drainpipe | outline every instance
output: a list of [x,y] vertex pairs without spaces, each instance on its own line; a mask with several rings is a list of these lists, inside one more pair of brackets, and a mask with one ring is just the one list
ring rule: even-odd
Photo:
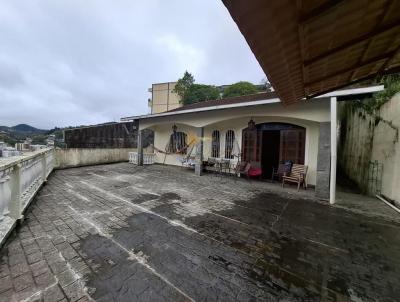
[[394,210],[398,212],[399,213],[400,213],[400,209],[396,207],[387,201],[386,199],[379,195],[376,195],[376,197],[390,207]]
[[331,118],[331,148],[330,179],[330,204],[334,204],[336,200],[336,181],[337,159],[337,97],[331,97],[330,104],[331,104],[330,108]]

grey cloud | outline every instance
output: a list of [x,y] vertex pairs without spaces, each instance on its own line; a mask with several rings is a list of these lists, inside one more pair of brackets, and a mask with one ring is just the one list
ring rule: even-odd
[[3,62],[0,58],[0,86],[12,89],[12,88],[23,84],[24,82],[23,76],[19,69],[15,66],[14,66],[5,60]]
[[221,1],[209,0],[204,1],[156,0],[141,1],[121,0],[117,1],[99,0],[60,0],[16,1],[0,0],[0,124],[13,125],[19,123],[29,123],[40,128],[98,123],[115,120],[123,116],[147,113],[148,88],[152,83],[177,80],[186,69],[192,72],[198,82],[217,84],[230,83],[241,80],[259,82],[264,75],[248,46]]

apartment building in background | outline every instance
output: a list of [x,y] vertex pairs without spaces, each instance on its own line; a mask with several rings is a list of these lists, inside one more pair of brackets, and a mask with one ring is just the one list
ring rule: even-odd
[[[156,83],[151,85],[153,86],[147,90],[151,93],[151,98],[148,99],[148,106],[150,109],[150,114],[155,114],[172,110],[178,108],[182,107],[184,105],[179,101],[181,100],[180,96],[173,91],[177,82],[166,82],[164,83]],[[224,89],[231,86],[231,84],[226,85],[215,86],[220,90],[220,97],[224,96],[223,95]],[[259,89],[260,93],[266,91],[265,85],[259,84],[255,86]],[[271,92],[274,90],[269,88]]]
[[167,82],[165,83],[156,83],[151,85],[153,86],[147,90],[151,93],[151,98],[148,99],[148,105],[150,109],[150,114],[154,114],[167,111],[181,107],[180,99],[179,95],[174,92],[173,91],[177,82]]

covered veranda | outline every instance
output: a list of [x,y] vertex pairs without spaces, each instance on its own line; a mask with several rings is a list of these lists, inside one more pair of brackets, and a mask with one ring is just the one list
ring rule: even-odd
[[[336,126],[330,123],[336,121],[332,99],[365,97],[374,92],[382,90],[383,86],[371,86],[340,90],[291,106],[286,106],[276,97],[261,94],[252,96],[252,101],[247,100],[240,102],[240,98],[210,101],[193,106],[185,106],[178,110],[157,114],[122,118],[123,121],[134,120],[138,123],[140,132],[149,129],[154,130],[154,141],[155,163],[182,166],[184,162],[190,161],[194,168],[197,175],[201,175],[205,166],[212,160],[217,159],[230,162],[228,171],[234,173],[238,171],[235,167],[240,162],[249,162],[253,166],[261,169],[260,178],[271,180],[273,171],[277,169],[280,163],[289,161],[295,164],[304,165],[306,170],[304,186],[315,190],[316,196],[322,199],[329,199],[332,186],[329,181],[336,178],[330,175],[335,172],[330,166],[331,151],[335,149],[336,139]],[[139,157],[143,157],[143,149],[139,140]],[[249,123],[253,123],[254,131],[250,131]],[[220,102],[226,104],[221,107]],[[144,163],[140,160],[139,165]]]
[[[328,94],[341,88],[367,81],[378,80],[385,74],[399,73],[400,67],[400,1],[371,1],[357,0],[353,1],[283,0],[265,0],[245,1],[223,0],[225,5],[283,103],[287,105],[302,103],[308,99]],[[330,159],[330,174],[320,176],[330,178],[330,203],[335,203],[336,185],[336,115],[337,97],[332,95],[331,102]]]

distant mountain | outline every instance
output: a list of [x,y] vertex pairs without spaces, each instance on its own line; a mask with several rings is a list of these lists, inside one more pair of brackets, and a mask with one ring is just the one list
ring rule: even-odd
[[27,124],[20,124],[10,127],[4,126],[0,126],[0,130],[3,131],[11,133],[26,133],[39,134],[47,132],[49,130],[44,130],[36,128]]
[[21,132],[45,132],[48,130],[44,130],[38,129],[32,126],[25,124],[19,124],[10,128],[14,129],[13,130]]

